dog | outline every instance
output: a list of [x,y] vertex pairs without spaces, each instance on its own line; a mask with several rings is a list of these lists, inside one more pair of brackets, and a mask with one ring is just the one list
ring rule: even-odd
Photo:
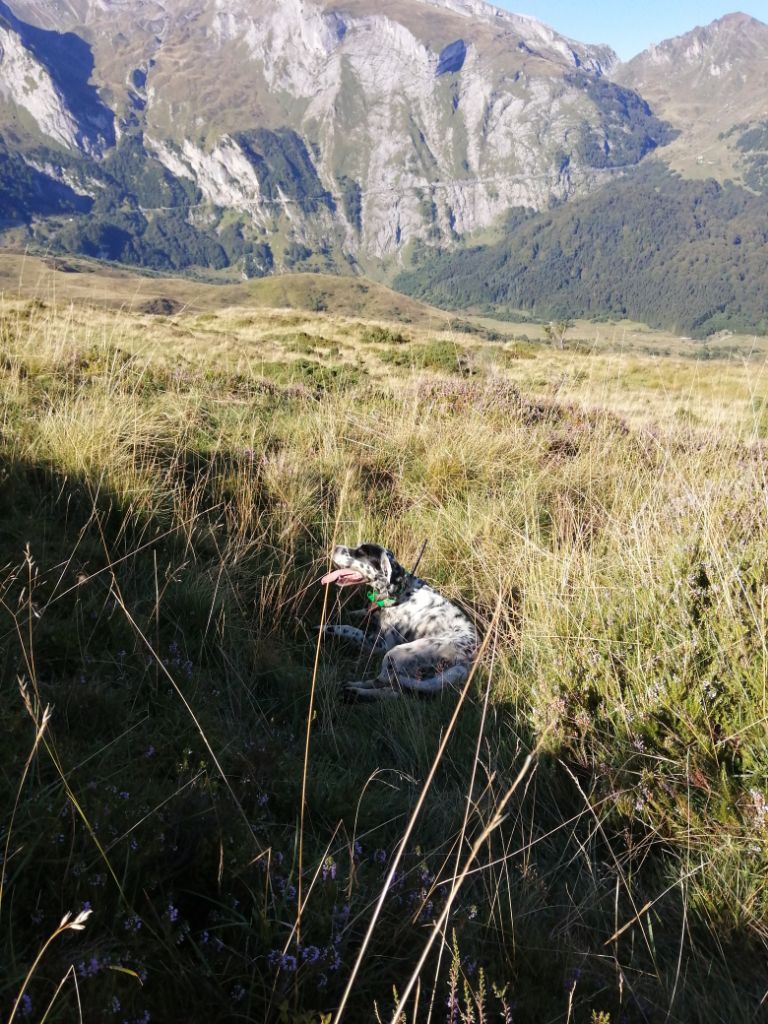
[[335,546],[332,559],[335,570],[322,577],[321,584],[344,587],[365,585],[370,607],[351,614],[358,621],[367,620],[365,629],[347,625],[326,625],[325,635],[339,638],[374,656],[383,655],[380,671],[375,678],[345,683],[342,694],[348,699],[369,701],[397,698],[405,691],[423,694],[436,694],[448,686],[460,684],[467,679],[478,645],[477,631],[467,615],[424,581],[405,570],[397,561],[392,551],[377,544],[364,543],[355,548]]

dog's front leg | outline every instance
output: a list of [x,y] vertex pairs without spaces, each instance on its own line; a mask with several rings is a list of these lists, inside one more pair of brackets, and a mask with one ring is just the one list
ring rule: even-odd
[[347,615],[352,621],[359,622],[365,621],[365,619],[371,615],[371,608],[365,608],[363,609],[353,610],[348,612]]
[[342,688],[342,699],[348,702],[354,702],[358,701],[369,702],[393,699],[399,697],[400,691],[376,678],[345,683]]
[[327,625],[324,631],[325,635],[339,638],[356,646],[365,653],[384,654],[388,648],[380,634],[372,638],[358,628],[346,625]]

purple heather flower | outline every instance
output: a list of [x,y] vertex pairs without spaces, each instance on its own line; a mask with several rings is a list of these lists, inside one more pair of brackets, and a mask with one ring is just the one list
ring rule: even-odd
[[22,997],[19,1006],[19,1012],[22,1017],[27,1017],[31,1016],[33,1007],[31,998],[26,992]]
[[330,972],[335,972],[341,967],[341,957],[335,945],[332,945],[323,950],[323,956],[327,963],[327,970]]
[[178,919],[179,913],[178,909],[172,904],[170,904],[167,909],[167,917],[171,923],[175,923]]
[[268,954],[268,961],[272,967],[288,973],[292,973],[296,971],[298,966],[296,957],[290,954],[283,954],[281,950],[275,949]]

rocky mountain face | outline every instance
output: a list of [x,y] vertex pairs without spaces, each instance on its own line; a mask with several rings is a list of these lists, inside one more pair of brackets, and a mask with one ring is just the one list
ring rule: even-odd
[[[569,41],[534,19],[502,12],[477,0],[281,0],[0,0],[0,189],[16,197],[6,214],[26,208],[37,239],[72,250],[158,266],[235,266],[249,275],[296,267],[332,269],[397,262],[409,245],[445,245],[494,225],[511,206],[541,209],[591,191],[675,136],[626,78],[617,81],[617,59],[611,49]],[[42,203],[45,179],[57,181],[56,203]]]
[[768,25],[744,14],[734,13],[650,48],[613,72],[616,81],[640,93],[658,114],[681,131],[678,140],[664,150],[663,157],[673,168],[690,177],[731,178],[759,191],[768,188]]

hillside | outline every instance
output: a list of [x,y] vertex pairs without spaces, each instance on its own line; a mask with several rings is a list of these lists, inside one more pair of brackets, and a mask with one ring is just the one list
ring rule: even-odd
[[170,315],[186,310],[197,312],[233,307],[247,309],[278,308],[316,311],[331,310],[339,316],[357,316],[425,326],[440,326],[451,319],[445,312],[413,300],[382,285],[366,279],[315,274],[292,274],[245,282],[235,285],[210,284],[181,277],[139,274],[128,268],[83,259],[24,256],[0,252],[0,294],[58,302],[70,301],[135,312],[142,310]]
[[611,184],[594,195],[542,214],[523,210],[510,212],[502,240],[496,244],[436,254],[420,251],[415,267],[398,275],[395,286],[409,294],[444,307],[504,312],[526,310],[547,318],[609,315],[629,318],[703,338],[722,330],[768,334],[768,268],[764,256],[768,235],[768,195],[758,195],[736,186],[720,186],[716,181],[691,182],[671,174],[659,162]]
[[[106,306],[110,286],[129,292],[125,276],[57,274],[94,287],[91,302],[0,296],[0,738],[3,754],[0,776],[0,1015],[4,1021],[208,1021],[212,1024],[336,1024],[484,1020],[728,1024],[759,1019],[765,988],[768,850],[765,650],[768,551],[765,495],[768,383],[757,366],[501,342],[317,311],[183,308],[171,316]],[[314,630],[367,603],[364,594],[324,593],[320,583],[334,542],[384,541],[410,569],[428,539],[418,573],[473,613],[487,641],[467,694],[362,706],[341,703],[340,685],[370,673],[372,665]]]

